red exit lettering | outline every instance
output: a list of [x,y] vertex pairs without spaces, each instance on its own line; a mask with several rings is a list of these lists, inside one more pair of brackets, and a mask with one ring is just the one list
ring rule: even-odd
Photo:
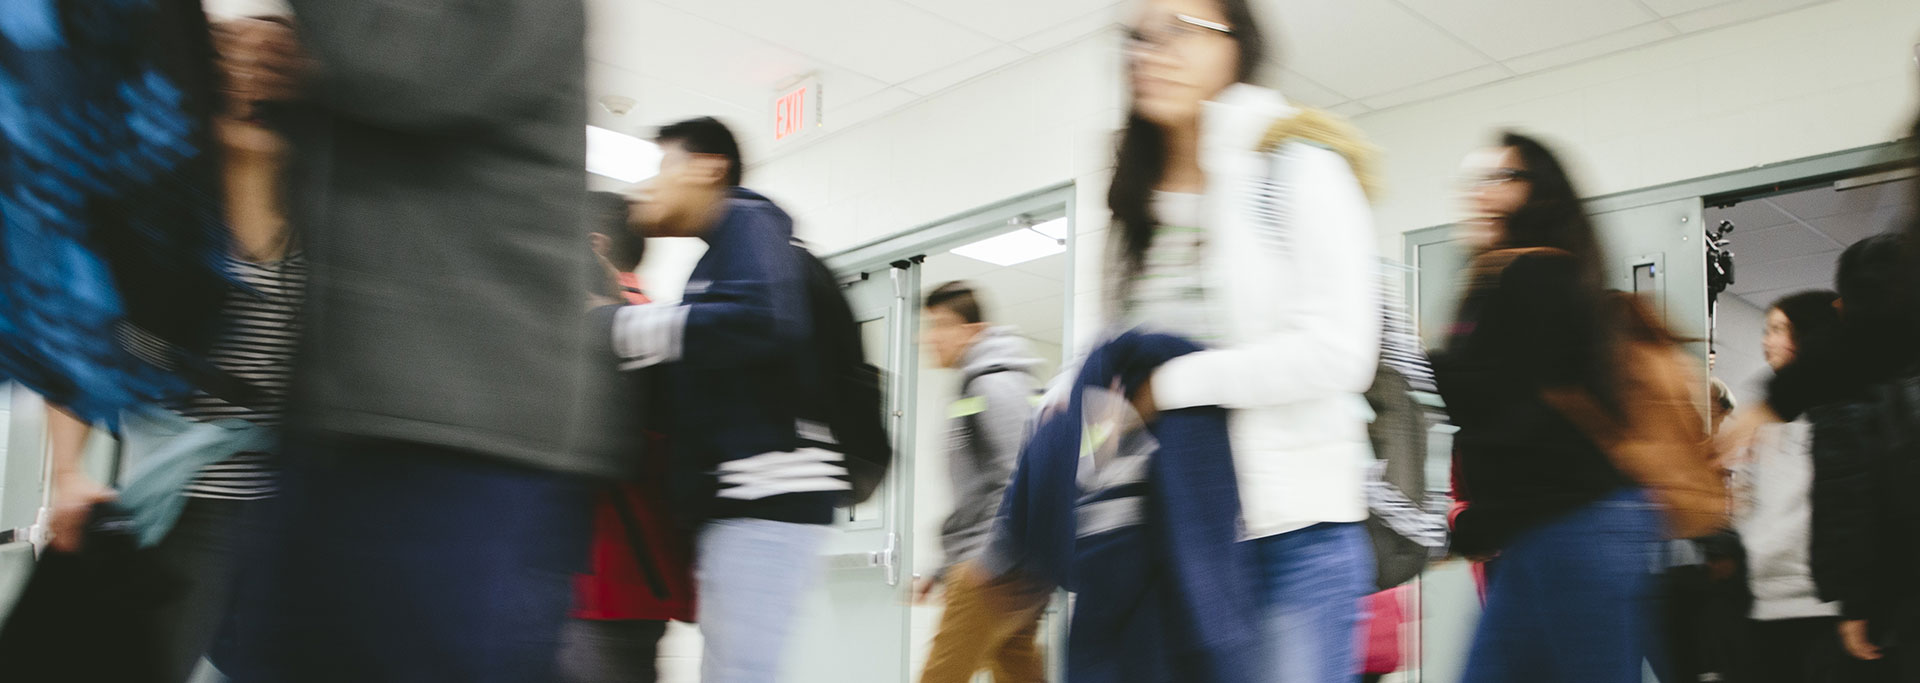
[[805,112],[807,89],[802,88],[780,98],[775,104],[775,140],[782,140],[792,135],[802,132],[805,125]]

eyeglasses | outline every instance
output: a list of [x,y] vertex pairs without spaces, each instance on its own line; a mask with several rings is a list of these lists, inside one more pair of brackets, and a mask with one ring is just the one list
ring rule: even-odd
[[1466,185],[1471,188],[1489,188],[1517,181],[1530,181],[1533,177],[1532,173],[1523,169],[1500,168],[1481,176],[1470,177],[1466,179]]
[[1183,14],[1176,13],[1157,21],[1150,21],[1148,25],[1130,30],[1127,36],[1126,49],[1131,53],[1142,53],[1162,50],[1170,45],[1178,44],[1200,35],[1211,35],[1232,36],[1236,32],[1228,25]]

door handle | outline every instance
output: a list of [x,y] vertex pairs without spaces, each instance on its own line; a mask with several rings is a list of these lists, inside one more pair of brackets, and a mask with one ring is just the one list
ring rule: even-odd
[[898,560],[898,535],[890,531],[886,536],[886,545],[878,550],[863,552],[844,553],[827,556],[827,564],[829,569],[861,569],[878,568],[884,571],[886,583],[890,586],[898,586],[900,578],[900,566]]

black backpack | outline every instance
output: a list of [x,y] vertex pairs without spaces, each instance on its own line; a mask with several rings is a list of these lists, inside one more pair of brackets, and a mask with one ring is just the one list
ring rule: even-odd
[[834,273],[797,240],[794,247],[803,264],[816,353],[822,378],[822,404],[805,411],[823,418],[843,452],[851,486],[849,497],[855,504],[871,498],[884,480],[894,456],[886,421],[884,377],[880,369],[867,361],[859,325]]

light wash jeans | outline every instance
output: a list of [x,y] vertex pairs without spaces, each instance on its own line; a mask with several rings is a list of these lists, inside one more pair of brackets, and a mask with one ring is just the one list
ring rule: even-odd
[[1372,546],[1364,526],[1358,523],[1323,523],[1309,528],[1252,540],[1262,576],[1260,589],[1265,608],[1264,640],[1268,649],[1264,680],[1280,683],[1352,683],[1359,680],[1362,664],[1358,648],[1366,598],[1373,590],[1375,569]]
[[705,643],[701,679],[703,683],[773,683],[781,679],[782,667],[802,596],[817,582],[824,566],[820,553],[831,527],[750,519],[724,519],[707,523],[697,538],[696,577],[700,591],[696,614]]

